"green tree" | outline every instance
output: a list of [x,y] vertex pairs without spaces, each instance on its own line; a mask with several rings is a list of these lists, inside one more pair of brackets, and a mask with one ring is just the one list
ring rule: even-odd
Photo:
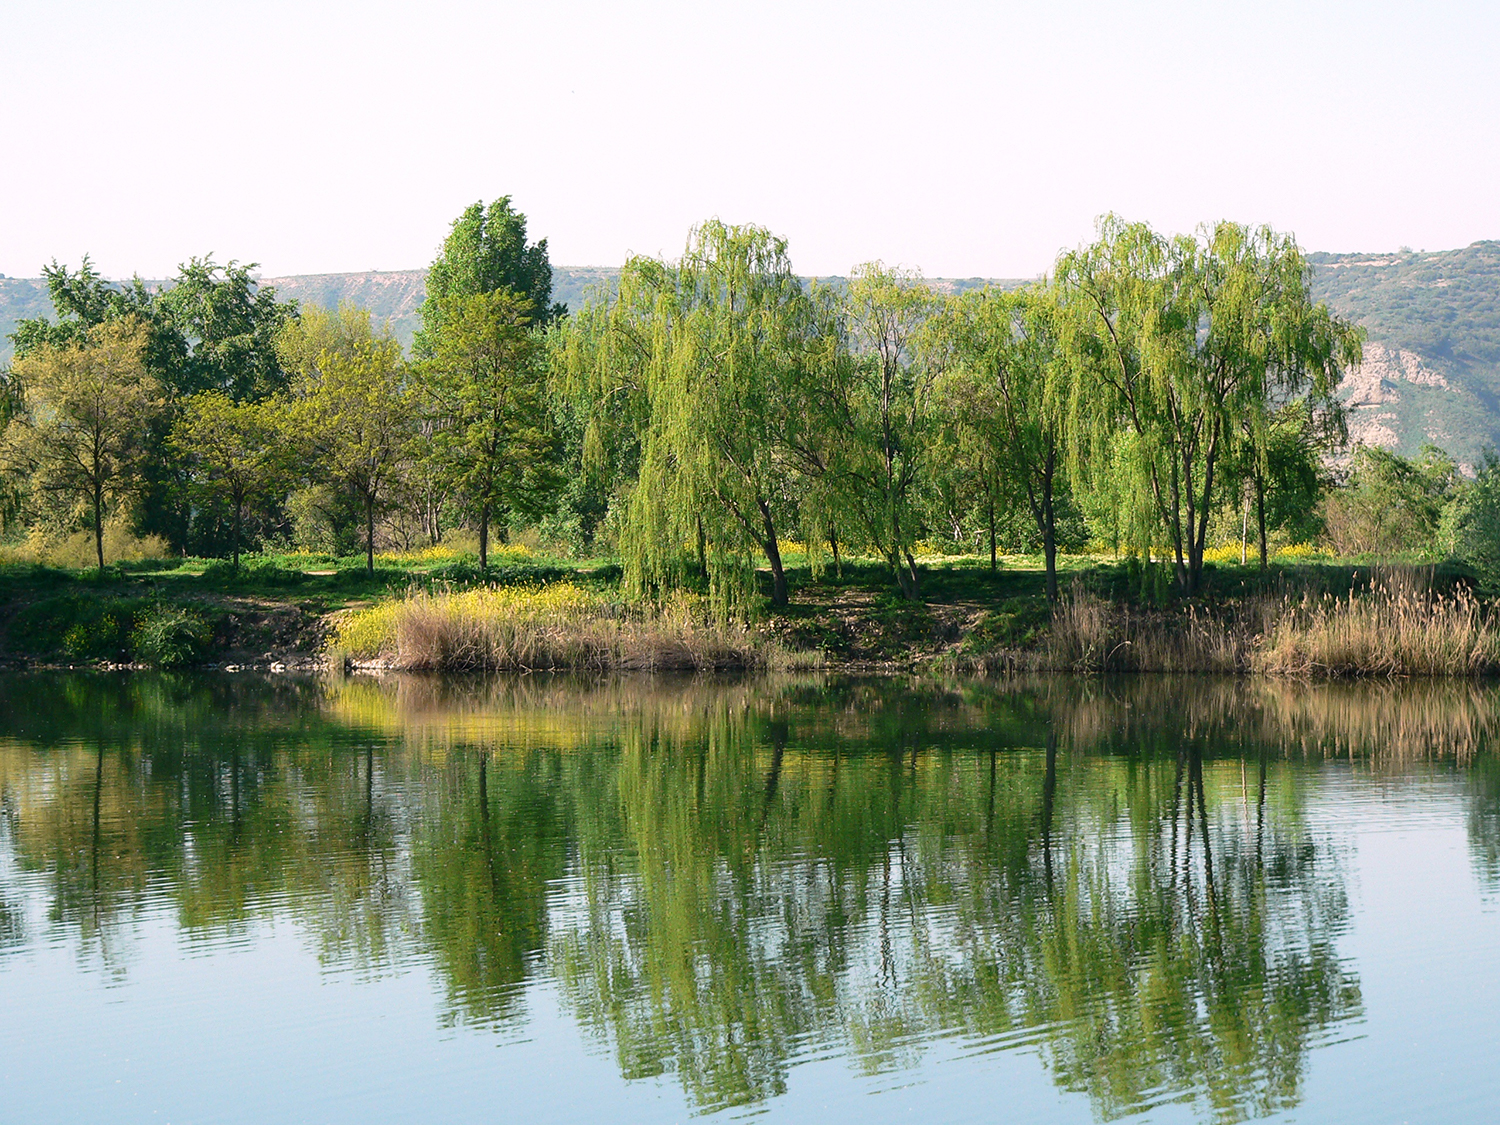
[[1324,528],[1318,509],[1331,483],[1326,463],[1329,457],[1343,449],[1347,441],[1345,410],[1335,397],[1319,403],[1313,395],[1306,395],[1272,408],[1261,442],[1242,441],[1225,463],[1225,494],[1229,499],[1240,498],[1242,549],[1248,540],[1253,510],[1261,571],[1267,570],[1269,558],[1269,534],[1285,530],[1296,541],[1308,542],[1318,537]]
[[11,336],[17,356],[24,356],[35,347],[49,345],[60,346],[83,341],[90,329],[108,322],[132,318],[145,329],[146,341],[143,358],[146,368],[170,389],[188,355],[188,342],[166,321],[156,303],[157,295],[138,277],[123,285],[109,281],[97,272],[87,254],[76,272],[54,261],[41,269],[57,319],[38,317],[20,321]]
[[1058,400],[1066,381],[1065,362],[1058,339],[1056,306],[1048,290],[1028,290],[1017,293],[986,289],[964,295],[950,304],[938,329],[947,370],[940,386],[945,410],[957,435],[961,461],[983,484],[993,569],[995,565],[995,505],[1005,494],[1023,500],[1042,540],[1048,598],[1056,602],[1059,492],[1065,464],[1064,427]]
[[24,409],[12,420],[6,431],[5,458],[11,468],[25,475],[33,489],[61,497],[92,528],[100,573],[104,569],[103,528],[107,509],[130,495],[138,482],[143,437],[165,404],[159,381],[145,368],[146,331],[140,323],[130,318],[93,326],[78,340],[62,344],[40,343],[14,362],[13,371],[20,384]]
[[1220,463],[1242,441],[1251,447],[1253,461],[1263,462],[1270,420],[1277,404],[1303,394],[1329,399],[1345,367],[1360,360],[1359,332],[1310,298],[1309,266],[1293,240],[1264,227],[1253,230],[1227,221],[1203,230],[1200,238],[1161,236],[1147,226],[1105,217],[1095,244],[1061,258],[1056,275],[1065,299],[1064,337],[1073,359],[1069,403],[1069,434],[1076,469],[1123,473],[1127,486],[1147,498],[1172,549],[1179,587],[1191,591],[1198,587]]
[[450,298],[488,294],[505,288],[531,302],[533,320],[544,325],[564,315],[565,307],[552,303],[552,273],[545,239],[528,245],[526,216],[512,208],[509,195],[485,207],[481,201],[470,206],[455,220],[426,278],[426,299],[419,311],[423,323],[414,343],[415,355],[426,356],[435,343],[434,334],[445,318]]
[[597,449],[619,415],[635,419],[640,470],[626,502],[625,551],[628,577],[638,589],[658,588],[681,578],[692,547],[720,605],[742,602],[750,591],[752,555],[762,553],[771,573],[773,605],[787,605],[788,589],[777,536],[784,521],[795,518],[796,481],[788,466],[783,439],[798,408],[794,396],[806,358],[814,311],[790,266],[785,241],[756,226],[730,226],[713,219],[694,230],[682,259],[675,263],[634,257],[622,269],[618,297],[569,324],[570,340],[558,349],[565,384],[588,413],[591,442]]
[[796,424],[790,443],[797,451],[803,470],[820,482],[843,521],[853,525],[890,567],[905,598],[919,597],[918,576],[912,551],[920,526],[918,503],[920,475],[926,469],[935,420],[929,398],[936,369],[924,353],[923,334],[937,301],[918,275],[872,263],[856,268],[844,293],[824,292],[824,307],[834,306],[814,339],[816,363],[808,366],[802,390],[807,410],[789,416]]
[[206,389],[220,390],[235,399],[258,400],[286,385],[274,348],[274,337],[282,324],[297,313],[294,305],[278,301],[273,289],[258,287],[251,274],[254,265],[220,267],[210,258],[189,260],[171,283],[153,288],[137,277],[122,285],[104,279],[86,255],[76,272],[54,262],[43,270],[57,319],[36,318],[19,323],[14,338],[19,356],[40,345],[77,342],[98,325],[132,318],[145,331],[144,366],[161,384],[168,404],[141,438],[141,477],[136,517],[144,530],[163,535],[177,548],[216,552],[230,531],[220,510],[197,505],[187,471],[169,440],[180,400]]
[[227,501],[233,510],[231,547],[232,567],[238,571],[243,537],[243,519],[246,502],[266,493],[280,479],[287,468],[286,448],[280,423],[285,410],[280,403],[236,401],[221,391],[205,391],[187,399],[173,428],[172,445],[186,460],[204,492]]
[[1456,514],[1466,488],[1453,458],[1435,446],[1425,446],[1420,456],[1412,460],[1382,449],[1361,446],[1354,452],[1346,483],[1328,493],[1322,506],[1327,540],[1336,553],[1347,556],[1362,555],[1391,556],[1407,554],[1428,558],[1441,557],[1455,546],[1442,533],[1450,509]]
[[1465,498],[1458,528],[1455,553],[1477,570],[1487,583],[1494,585],[1500,578],[1500,457],[1489,450],[1477,470],[1475,479]]
[[506,288],[494,292],[444,298],[442,314],[428,339],[429,357],[420,367],[427,408],[434,421],[431,456],[478,515],[481,568],[487,568],[489,532],[492,517],[514,511],[536,515],[558,483],[555,473],[557,443],[549,423],[543,341],[531,324],[531,302]]
[[252,275],[256,263],[242,264],[232,261],[221,267],[210,257],[193,258],[179,267],[177,278],[155,300],[163,319],[178,332],[191,351],[173,388],[181,394],[215,389],[236,401],[258,401],[287,388],[288,376],[276,354],[276,338],[285,322],[298,314],[295,303],[278,301],[273,287],[260,287]]
[[[306,325],[285,329],[280,341],[281,354],[298,365],[287,417],[317,469],[343,484],[358,500],[363,516],[367,573],[374,573],[375,518],[400,468],[411,439],[416,401],[399,345],[388,332],[375,332],[367,312],[346,308]],[[314,354],[311,350],[320,340],[327,344]]]

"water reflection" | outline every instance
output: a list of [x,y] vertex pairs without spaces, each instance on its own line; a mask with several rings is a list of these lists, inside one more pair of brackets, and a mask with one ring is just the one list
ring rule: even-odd
[[804,680],[719,683],[276,679],[16,675],[0,678],[0,957],[62,939],[104,974],[129,974],[132,940],[143,917],[169,912],[190,947],[253,942],[264,925],[297,925],[330,971],[374,977],[432,966],[444,1023],[485,1026],[525,1020],[527,988],[546,981],[627,1078],[672,1074],[698,1110],[758,1104],[781,1095],[798,1060],[836,1052],[871,1074],[919,1065],[930,1045],[955,1036],[965,1052],[1021,1047],[1039,1052],[1058,1086],[1087,1095],[1100,1119],[1178,1100],[1219,1121],[1263,1115],[1296,1106],[1311,1048],[1362,1012],[1359,980],[1338,949],[1349,915],[1341,845],[1309,828],[1305,813],[1331,758],[1356,771],[1457,770],[1468,779],[1473,863],[1492,886],[1500,875],[1500,770],[1485,748],[1500,716],[1495,693],[1468,685],[1308,686],[1154,679],[991,686]]

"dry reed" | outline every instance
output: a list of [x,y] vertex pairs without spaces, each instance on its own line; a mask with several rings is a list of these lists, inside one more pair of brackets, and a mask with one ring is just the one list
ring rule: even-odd
[[706,670],[757,667],[770,663],[774,654],[764,642],[739,626],[713,623],[689,601],[680,600],[649,612],[624,608],[569,583],[537,589],[479,589],[460,592],[416,593],[351,614],[340,625],[330,645],[330,656],[343,663],[408,670],[478,671],[585,670]]
[[1491,612],[1464,586],[1445,593],[1428,589],[1412,571],[1384,574],[1365,595],[1310,597],[1287,603],[1255,652],[1254,668],[1265,673],[1288,675],[1472,676],[1500,672],[1500,631]]
[[1235,617],[1215,616],[1192,605],[1183,613],[1141,611],[1108,602],[1077,587],[1058,605],[1051,626],[1030,660],[1031,669],[1088,672],[1130,671],[1137,672],[1207,672],[1230,673],[1247,669],[1263,606],[1259,601],[1240,603]]
[[1500,673],[1500,625],[1493,611],[1462,585],[1446,592],[1432,588],[1432,574],[1408,568],[1383,571],[1365,590],[1341,596],[1311,595],[1251,598],[1210,608],[1191,604],[1178,611],[1144,611],[1107,601],[1077,585],[1056,609],[1050,627],[1033,650],[997,651],[973,659],[966,670],[985,672],[1012,671],[1256,673],[1278,676],[1331,677],[1372,676],[1479,676]]

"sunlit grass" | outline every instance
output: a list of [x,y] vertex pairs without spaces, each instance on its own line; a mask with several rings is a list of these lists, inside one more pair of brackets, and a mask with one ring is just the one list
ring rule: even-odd
[[484,588],[455,592],[416,592],[346,615],[329,644],[334,659],[414,670],[669,669],[707,669],[764,666],[775,656],[768,644],[741,626],[713,622],[697,600],[681,596],[660,607],[624,607],[568,582],[537,588]]

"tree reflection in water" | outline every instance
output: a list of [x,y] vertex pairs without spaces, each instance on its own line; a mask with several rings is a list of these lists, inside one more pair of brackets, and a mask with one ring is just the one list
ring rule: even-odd
[[[53,675],[0,678],[0,851],[0,953],[66,933],[108,972],[129,972],[129,939],[143,914],[168,908],[189,939],[253,941],[262,922],[293,919],[330,970],[377,974],[433,965],[448,1021],[481,1024],[524,1018],[526,986],[550,978],[583,1026],[630,1077],[673,1074],[702,1111],[775,1098],[797,1060],[837,1051],[870,1073],[908,1066],[941,1037],[969,1051],[1024,1047],[1039,1052],[1059,1087],[1087,1094],[1101,1119],[1167,1101],[1189,1101],[1223,1121],[1294,1107],[1311,1046],[1361,1011],[1358,981],[1337,950],[1347,918],[1342,855],[1305,820],[1320,774],[1304,760],[1331,754],[1369,770],[1400,770],[1427,758],[1469,778],[1474,863],[1493,880],[1500,865],[1500,774],[1485,748],[1500,711],[1494,692],[1465,686],[1354,688],[1154,679],[944,687],[895,681],[628,682],[391,680],[326,684],[281,680]],[[44,923],[28,925],[27,894],[45,896]]]

